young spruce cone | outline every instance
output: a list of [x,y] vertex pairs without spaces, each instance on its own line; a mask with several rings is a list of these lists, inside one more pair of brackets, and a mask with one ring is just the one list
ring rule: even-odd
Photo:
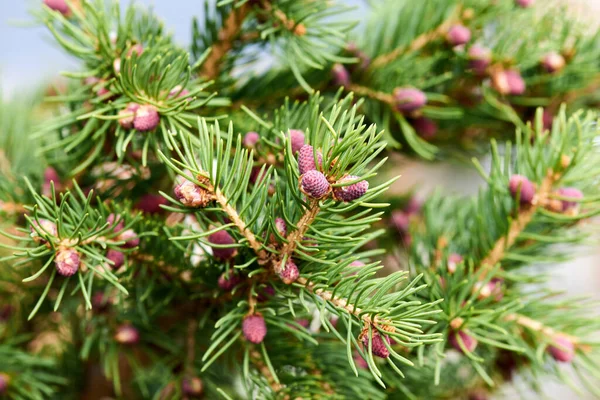
[[242,325],[242,331],[244,336],[249,342],[257,344],[261,343],[266,335],[267,329],[265,321],[262,315],[258,314],[249,315],[244,318]]
[[67,277],[74,275],[78,271],[80,264],[80,255],[75,249],[65,248],[58,251],[54,260],[57,272],[61,275]]

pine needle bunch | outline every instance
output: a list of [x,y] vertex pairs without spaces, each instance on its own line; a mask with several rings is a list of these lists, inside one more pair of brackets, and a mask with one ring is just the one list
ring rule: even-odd
[[[559,8],[533,6],[532,0],[443,0],[370,2],[359,24],[343,1],[231,0],[204,3],[204,15],[194,18],[190,50],[176,45],[157,16],[139,6],[92,0],[43,0],[32,13],[37,22],[45,25],[60,48],[79,61],[80,69],[68,72],[42,95],[0,100],[0,398],[239,399],[415,399],[484,398],[519,375],[533,390],[543,391],[547,379],[558,379],[600,398],[596,304],[582,297],[568,298],[549,288],[550,265],[573,258],[571,246],[595,243],[594,218],[600,213],[597,166],[600,159],[596,113],[598,36]],[[490,154],[490,166],[472,159],[484,182],[476,196],[452,196],[439,192],[422,201],[387,194],[398,178],[388,157],[398,152],[432,161]]]

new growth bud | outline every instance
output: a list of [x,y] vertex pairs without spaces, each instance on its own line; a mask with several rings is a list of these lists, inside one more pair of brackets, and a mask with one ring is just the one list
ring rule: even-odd
[[80,255],[76,250],[68,248],[58,250],[55,260],[54,260],[57,272],[61,275],[67,277],[74,275],[78,271],[80,264]]
[[512,197],[516,199],[519,195],[519,200],[521,204],[531,204],[533,200],[536,193],[535,187],[531,181],[527,178],[521,175],[512,175],[509,182],[509,189]]
[[303,193],[310,197],[314,199],[320,199],[326,196],[331,191],[331,187],[325,176],[321,172],[314,170],[310,170],[301,176],[301,189]]
[[418,110],[422,108],[427,102],[427,98],[424,92],[418,89],[414,88],[395,88],[393,92],[394,102],[396,108],[399,112],[406,113],[410,113]]
[[[363,196],[367,192],[369,184],[367,180],[361,180],[357,182],[347,186],[335,187],[333,190],[334,197],[339,201],[348,202],[355,200]],[[337,183],[341,183],[354,181],[360,178],[352,175],[347,175],[338,181]]]
[[244,336],[249,342],[257,344],[261,343],[266,335],[267,329],[265,321],[263,316],[259,314],[253,314],[245,317],[242,324],[242,331]]
[[299,270],[297,266],[293,260],[288,259],[284,268],[279,271],[278,274],[280,278],[284,283],[289,285],[296,281],[299,276]]

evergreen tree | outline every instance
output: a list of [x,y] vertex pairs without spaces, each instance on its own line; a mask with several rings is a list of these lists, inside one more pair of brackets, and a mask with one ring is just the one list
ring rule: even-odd
[[[567,297],[549,289],[545,266],[574,257],[565,244],[592,243],[595,233],[591,218],[600,212],[597,106],[600,51],[599,36],[561,9],[530,0],[373,0],[359,25],[342,1],[294,0],[224,0],[206,3],[203,19],[194,19],[191,49],[178,47],[153,12],[113,0],[45,0],[35,5],[33,16],[80,65],[44,92],[0,100],[0,396],[12,399],[220,399],[482,399],[519,375],[536,391],[552,377],[600,397],[599,319],[590,300]],[[432,161],[473,159],[486,184],[474,198],[436,193],[424,202],[387,193],[396,177],[387,156],[395,152]],[[383,266],[391,254],[401,262],[397,270]],[[486,169],[476,160],[490,154],[492,164]]]

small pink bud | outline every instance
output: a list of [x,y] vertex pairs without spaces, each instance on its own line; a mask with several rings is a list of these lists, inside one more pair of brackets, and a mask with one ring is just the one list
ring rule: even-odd
[[369,369],[367,361],[362,357],[358,351],[355,351],[353,355],[353,358],[355,362],[357,367],[363,369]]
[[290,129],[289,132],[289,138],[291,142],[291,147],[293,155],[294,154],[304,145],[305,141],[305,135],[303,131],[294,129]]
[[400,112],[407,113],[413,112],[423,107],[427,102],[427,98],[424,92],[418,89],[414,88],[394,88],[393,95],[396,109]]
[[119,111],[118,115],[119,117],[119,123],[123,128],[128,130],[133,128],[133,124],[136,112],[140,107],[140,105],[135,103],[129,103],[125,109]]
[[341,64],[337,63],[332,66],[332,75],[333,81],[336,86],[346,86],[350,84],[350,75],[346,68]]
[[518,193],[520,193],[520,204],[530,204],[533,200],[536,193],[535,187],[531,181],[527,178],[521,175],[512,175],[509,182],[509,189],[512,196],[516,198]]
[[366,265],[364,262],[358,260],[351,262],[349,265],[349,267],[362,267]]
[[203,207],[207,205],[210,200],[209,196],[205,189],[197,185],[190,181],[185,180],[181,183],[175,186],[174,193],[176,197],[184,206],[196,208]]
[[165,198],[158,194],[146,194],[141,196],[141,197],[135,205],[133,209],[139,210],[146,214],[157,214],[162,212],[163,210],[160,205],[165,205],[169,203]]
[[544,56],[541,63],[543,68],[549,73],[555,73],[561,70],[565,66],[566,62],[563,56],[556,52],[550,52]]
[[48,220],[44,219],[39,219],[39,223],[33,219],[32,223],[40,232],[40,234],[35,230],[33,226],[30,229],[31,233],[30,235],[36,242],[41,243],[47,243],[47,240],[43,237],[47,236],[51,236],[53,237],[57,236],[57,229],[56,224]]
[[0,396],[1,396],[7,393],[10,382],[10,376],[5,373],[0,373]]
[[109,249],[107,253],[106,258],[114,264],[110,264],[110,267],[117,269],[121,267],[123,265],[124,261],[124,253],[114,249]]
[[392,226],[396,228],[398,232],[403,233],[407,233],[410,225],[410,219],[409,214],[403,211],[396,210],[392,212],[391,217],[391,222]]
[[[379,332],[373,329],[371,343],[372,347],[372,354],[378,357],[383,358],[389,358],[390,353],[384,342],[385,339],[389,344],[390,342],[389,337],[382,338]],[[362,342],[365,349],[368,349],[369,342],[369,338],[367,333],[365,333],[362,338]]]
[[527,8],[532,6],[534,4],[535,0],[516,0],[516,4],[521,7],[523,8]]
[[247,132],[244,136],[243,140],[243,144],[245,147],[252,148],[257,144],[260,139],[260,135],[256,132],[252,131],[251,132]]
[[484,75],[488,66],[489,66],[492,60],[492,54],[490,50],[486,48],[476,45],[474,45],[469,48],[468,52],[469,66],[477,75]]
[[478,341],[473,337],[464,331],[460,331],[456,332],[450,332],[449,337],[449,342],[453,348],[462,353],[464,352],[459,343],[459,337],[467,351],[471,353],[474,351],[478,344]]
[[299,319],[295,321],[301,326],[306,329],[309,328],[310,325],[310,321],[307,319]]
[[315,199],[320,199],[326,196],[331,191],[331,187],[325,176],[320,172],[316,170],[310,170],[301,176],[301,190],[308,196]]
[[[225,230],[221,230],[212,234],[208,237],[208,241],[213,244],[218,245],[233,245],[235,242],[234,238]],[[212,247],[214,257],[221,260],[227,260],[231,259],[237,255],[237,249],[232,247],[233,248],[226,248]]]
[[54,261],[57,272],[61,275],[67,277],[74,275],[78,271],[80,264],[80,255],[76,250],[68,248],[63,249],[57,251],[56,257]]
[[285,238],[287,234],[287,225],[284,219],[282,218],[277,217],[274,222],[275,223],[275,227],[279,235]]
[[258,301],[261,302],[265,301],[272,297],[276,294],[275,289],[271,286],[269,285],[262,288],[262,289],[258,291],[257,298]]
[[299,270],[295,262],[290,259],[288,259],[284,268],[278,272],[279,276],[284,283],[289,285],[296,281],[299,276]]
[[68,5],[65,0],[44,0],[44,4],[51,9],[55,11],[57,11],[66,16],[70,15],[70,9]]
[[139,331],[135,327],[130,324],[123,324],[118,327],[116,332],[114,338],[118,343],[126,345],[133,345],[138,343],[140,338]]
[[450,45],[455,46],[461,45],[465,44],[469,42],[471,38],[471,31],[466,27],[462,25],[458,24],[452,26],[448,31],[446,35],[446,39]]
[[451,253],[448,257],[448,261],[447,266],[448,272],[452,274],[456,272],[457,265],[461,263],[463,261],[463,257],[460,255],[456,253]]
[[218,284],[219,288],[225,291],[230,291],[239,284],[241,283],[241,279],[239,275],[230,269],[229,271],[222,273],[218,279]]
[[[362,180],[347,186],[335,187],[333,190],[334,197],[339,200],[345,202],[349,202],[357,199],[361,197],[367,192],[369,184],[367,180]],[[353,181],[360,178],[352,175],[347,175],[338,181],[337,183],[341,183]]]
[[137,235],[134,230],[130,229],[129,229],[119,234],[119,239],[125,241],[125,243],[122,247],[129,248],[133,248],[138,246],[140,242],[140,238]]
[[127,52],[127,57],[130,57],[135,53],[138,57],[143,53],[144,49],[142,45],[138,43],[130,47]]
[[190,398],[200,398],[203,394],[204,389],[202,380],[198,377],[185,377],[182,382],[182,393],[186,396]]
[[108,296],[104,293],[102,292],[96,292],[92,297],[91,301],[92,305],[92,308],[97,311],[100,312],[106,311],[110,305],[110,300]]
[[575,355],[575,347],[573,342],[567,338],[563,336],[558,336],[554,338],[554,344],[549,346],[547,350],[554,359],[559,362],[571,362]]
[[159,114],[155,106],[149,105],[143,105],[138,108],[135,116],[133,121],[133,125],[136,130],[140,132],[145,132],[154,130],[159,124],[160,118]]
[[497,91],[501,94],[506,95],[520,95],[524,93],[526,88],[526,85],[519,71],[513,69],[511,70],[503,70],[497,71],[492,74],[492,84]]
[[124,229],[124,221],[122,217],[111,213],[107,218],[107,222],[109,226],[113,228],[113,232],[118,232]]
[[[299,171],[301,175],[311,170],[316,170],[317,168],[315,164],[315,156],[313,146],[305,144],[300,149],[298,153],[298,163]],[[316,155],[318,164],[318,169],[321,169],[323,161],[321,152],[317,150]]]
[[181,87],[183,86],[180,85],[176,85],[169,93],[169,98],[181,98],[188,97],[188,96],[190,92],[186,89]]
[[476,391],[469,394],[468,399],[469,400],[488,400],[488,397],[486,393],[480,390],[478,391]]
[[433,140],[436,136],[438,130],[438,126],[435,121],[429,118],[424,117],[420,117],[412,120],[412,125],[415,131],[419,136],[425,140]]
[[420,213],[423,206],[423,201],[418,198],[414,196],[412,196],[408,201],[404,208],[404,209],[409,215],[418,214]]
[[[557,192],[558,195],[562,197],[567,197],[575,199],[583,199],[583,193],[579,189],[571,187],[566,187],[564,188],[560,188]],[[575,200],[561,200],[562,212],[578,208],[579,202]]]
[[249,315],[244,318],[242,325],[242,331],[244,336],[249,342],[257,344],[261,343],[265,337],[267,332],[267,327],[264,319],[262,315],[258,314]]
[[44,182],[42,186],[42,194],[47,197],[52,197],[52,187],[51,183],[54,182],[55,192],[62,192],[62,183],[60,177],[57,172],[53,167],[47,167],[44,172]]

